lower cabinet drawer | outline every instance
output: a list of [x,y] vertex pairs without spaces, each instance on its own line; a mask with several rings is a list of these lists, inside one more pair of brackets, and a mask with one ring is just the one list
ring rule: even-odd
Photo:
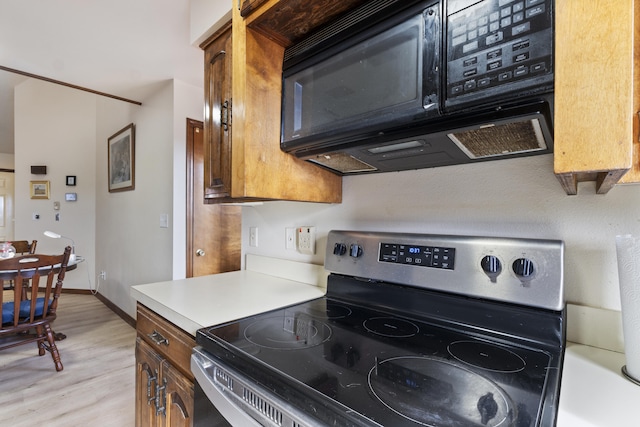
[[192,348],[195,346],[195,338],[146,307],[138,303],[137,308],[137,329],[138,335],[160,354],[164,357],[176,368],[193,381],[193,376],[190,370],[190,360]]

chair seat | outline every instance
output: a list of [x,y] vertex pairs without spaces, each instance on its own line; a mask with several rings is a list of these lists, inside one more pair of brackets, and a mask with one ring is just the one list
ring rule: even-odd
[[[2,304],[2,322],[3,324],[12,322],[14,315],[14,302],[6,302]],[[20,307],[19,318],[25,318],[30,316],[30,301],[26,300],[20,303]],[[35,316],[42,316],[43,312],[44,302],[44,298],[37,298],[36,303]],[[50,305],[52,301],[50,299],[49,303]]]

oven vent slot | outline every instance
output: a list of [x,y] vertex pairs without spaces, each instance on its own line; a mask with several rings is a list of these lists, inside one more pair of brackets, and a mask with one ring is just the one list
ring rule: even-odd
[[269,419],[279,426],[283,426],[283,416],[282,412],[273,406],[268,402],[261,397],[250,390],[244,387],[242,399],[246,402],[261,413],[261,414]]
[[220,383],[226,387],[231,390],[233,390],[233,378],[230,376],[225,372],[219,369],[216,369],[215,373],[216,377],[216,381]]

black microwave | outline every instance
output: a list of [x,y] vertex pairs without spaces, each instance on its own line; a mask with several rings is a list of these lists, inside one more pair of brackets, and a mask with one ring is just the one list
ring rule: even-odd
[[283,67],[281,149],[340,174],[403,170],[552,152],[553,146],[552,124],[554,69],[553,57],[554,35],[553,0],[444,0],[440,1],[374,0],[368,2],[286,50]]

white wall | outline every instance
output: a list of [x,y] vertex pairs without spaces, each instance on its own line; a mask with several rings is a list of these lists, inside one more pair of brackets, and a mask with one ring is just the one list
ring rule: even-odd
[[[69,241],[46,238],[42,233],[48,229],[73,238],[77,253],[87,258],[65,281],[65,287],[79,289],[95,289],[97,283],[101,294],[131,316],[135,318],[135,303],[129,292],[132,285],[184,277],[186,229],[185,207],[186,187],[185,177],[186,117],[202,120],[203,95],[201,89],[179,82],[167,81],[158,83],[149,97],[139,106],[36,80],[31,79],[16,89],[15,98],[16,135],[15,141],[16,197],[16,239],[38,239],[38,252],[50,253],[61,250]],[[135,123],[135,190],[109,194],[107,182],[107,139],[130,123]],[[50,180],[52,197],[48,200],[31,200],[29,196],[29,180]],[[47,165],[47,175],[33,177],[30,173],[30,165]],[[78,202],[64,202],[64,192],[77,192]],[[66,187],[65,175],[76,175],[77,187]],[[54,221],[53,201],[60,201],[60,221]],[[169,215],[169,228],[160,227],[161,214]],[[97,279],[99,271],[106,271],[106,280]],[[34,211],[42,217],[37,222],[31,219]],[[8,166],[12,159],[0,158]]]
[[[553,173],[553,155],[544,155],[534,157],[488,162],[477,164],[343,178],[343,204],[330,205],[286,202],[268,202],[262,205],[243,208],[243,254],[252,253],[319,264],[323,264],[327,232],[332,229],[385,230],[422,233],[526,237],[560,239],[566,241],[565,274],[567,299],[571,303],[620,310],[614,235],[626,233],[640,234],[640,185],[617,186],[606,195],[596,195],[593,183],[580,184],[578,196],[565,195]],[[284,228],[311,224],[317,227],[318,244],[316,256],[303,255],[285,249]],[[248,247],[248,231],[250,226],[259,226],[259,248]]]
[[[100,281],[100,293],[135,319],[135,302],[130,296],[130,286],[185,277],[186,261],[186,119],[203,120],[203,94],[201,89],[178,81],[167,81],[158,86],[150,98],[142,100],[142,107],[129,107],[102,97],[99,102],[96,163],[97,179],[95,191],[97,195],[96,224],[96,272],[105,271],[107,278]],[[106,140],[115,132],[132,122],[136,125],[136,144],[135,187],[133,191],[109,193],[107,187],[107,159]],[[169,216],[169,228],[160,228],[160,217],[163,213]]]
[[14,169],[14,158],[15,158],[14,154],[12,154],[0,153],[0,168],[3,169]]
[[231,19],[231,10],[232,2],[237,0],[190,0],[190,41],[192,45],[197,46],[229,20]]
[[200,121],[204,120],[204,94],[202,88],[193,86],[174,80],[174,122],[173,169],[174,173],[173,188],[173,278],[178,279],[186,277],[186,170],[186,139],[187,129],[186,122],[187,118]]
[[[173,146],[174,141],[173,118],[173,85],[170,80],[158,86],[151,97],[142,100],[142,107],[123,107],[122,103],[115,104],[109,99],[101,98],[99,102],[96,145],[99,149],[95,161],[96,179],[96,272],[106,271],[106,280],[100,280],[100,293],[135,319],[135,302],[129,295],[130,286],[138,284],[167,280],[172,278],[172,228],[160,228],[160,214],[168,214],[170,222],[173,205]],[[109,193],[107,182],[107,138],[130,123],[135,123],[135,190]]]
[[[95,257],[95,173],[93,160],[95,156],[96,99],[95,95],[36,80],[30,79],[15,88],[15,120],[15,238],[23,240],[38,240],[37,252],[48,253],[61,252],[70,242],[64,239],[51,239],[43,235],[44,230],[50,230],[73,239],[77,254],[85,256],[87,260],[65,279],[65,287],[80,289],[89,289],[93,274],[93,261]],[[46,180],[50,182],[50,198],[46,200],[30,200],[30,180]],[[47,165],[47,175],[31,175],[30,165]],[[74,187],[66,187],[66,175],[76,175],[78,184]],[[65,192],[75,192],[78,196],[77,202],[65,202]],[[60,202],[60,211],[54,211],[54,201]],[[33,213],[38,213],[41,218],[35,222],[32,218]],[[60,221],[55,221],[55,212],[60,213]]]

